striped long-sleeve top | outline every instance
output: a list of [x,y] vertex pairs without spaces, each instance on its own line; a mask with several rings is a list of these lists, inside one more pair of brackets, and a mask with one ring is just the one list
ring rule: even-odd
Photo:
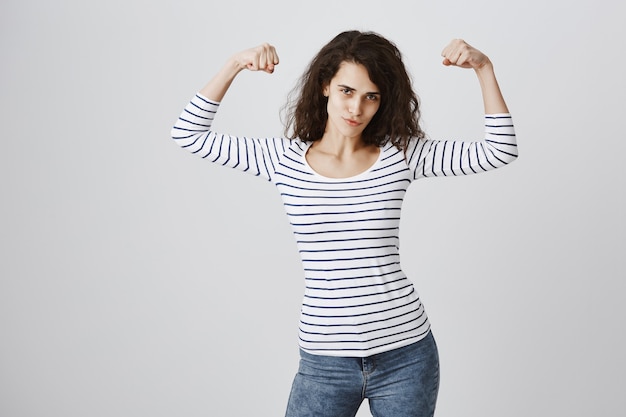
[[430,328],[429,320],[414,286],[401,269],[399,253],[399,227],[402,201],[411,182],[419,178],[463,175],[483,172],[506,165],[517,157],[516,139],[510,114],[485,115],[485,140],[473,142],[458,141],[412,140],[405,152],[390,144],[382,146],[377,161],[366,171],[350,178],[328,178],[317,173],[308,165],[305,155],[311,143],[281,138],[254,138],[230,136],[212,131],[210,127],[220,104],[197,94],[185,108],[172,129],[172,138],[182,147],[206,160],[244,171],[271,181],[280,193],[295,237],[303,265],[305,284],[299,328],[300,347],[309,353],[336,356],[365,357],[413,343],[426,336]]

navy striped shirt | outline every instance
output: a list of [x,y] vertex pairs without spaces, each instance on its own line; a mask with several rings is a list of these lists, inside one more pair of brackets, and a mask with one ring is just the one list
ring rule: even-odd
[[410,183],[417,178],[464,175],[483,172],[506,165],[517,157],[516,139],[510,114],[486,115],[485,140],[473,142],[455,141],[412,140],[404,153],[391,144],[382,146],[377,161],[366,171],[350,178],[328,178],[317,173],[308,165],[305,155],[311,143],[281,138],[251,138],[226,135],[209,130],[219,105],[198,94],[187,105],[172,129],[172,137],[179,145],[202,158],[265,178],[275,184],[281,196],[296,239],[304,271],[305,289],[301,312],[299,333],[301,349],[314,354],[364,357],[407,345],[426,336],[430,328],[428,318],[414,286],[401,270],[399,254],[399,226],[402,201]]

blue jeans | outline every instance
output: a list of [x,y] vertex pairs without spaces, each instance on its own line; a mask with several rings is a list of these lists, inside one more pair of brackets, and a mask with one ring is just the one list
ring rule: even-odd
[[431,331],[425,338],[410,345],[365,358],[324,356],[310,354],[301,350],[299,370],[294,380],[287,407],[286,417],[354,417],[364,399],[368,399],[371,413],[375,417],[432,417],[434,413],[439,385],[439,364],[437,347]]

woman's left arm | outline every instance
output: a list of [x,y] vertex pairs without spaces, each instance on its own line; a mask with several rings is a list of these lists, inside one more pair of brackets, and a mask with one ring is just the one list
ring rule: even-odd
[[484,105],[485,114],[490,114],[509,113],[506,103],[503,97],[496,78],[492,62],[485,54],[460,39],[454,39],[442,50],[443,64],[447,66],[456,66],[462,68],[470,68],[475,70],[480,83]]
[[485,117],[485,140],[475,141],[431,140],[421,140],[410,143],[407,154],[409,165],[413,172],[414,179],[428,177],[469,175],[487,171],[504,166],[517,158],[517,148],[516,137],[512,120],[496,79],[492,63],[487,56],[460,39],[454,39],[442,51],[443,65],[474,69],[480,82],[484,105]]

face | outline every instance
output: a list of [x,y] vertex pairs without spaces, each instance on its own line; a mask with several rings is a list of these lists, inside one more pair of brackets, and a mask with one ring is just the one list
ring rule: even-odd
[[327,109],[328,113],[328,119],[326,129],[326,134],[333,134],[345,137],[360,139],[362,133],[380,107],[380,92],[377,86],[370,80],[368,72],[363,65],[350,62],[343,62],[335,75],[323,91],[324,95],[328,97]]

